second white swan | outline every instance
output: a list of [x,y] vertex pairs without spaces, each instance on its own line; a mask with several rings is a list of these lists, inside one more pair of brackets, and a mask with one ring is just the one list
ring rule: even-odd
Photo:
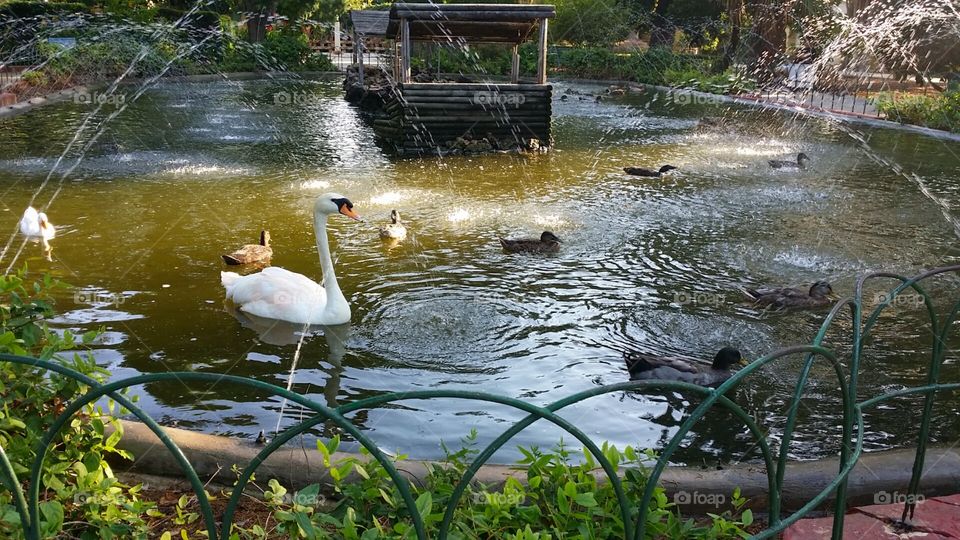
[[319,196],[314,205],[314,227],[323,279],[322,285],[303,275],[277,267],[268,267],[260,272],[243,276],[232,272],[221,272],[221,281],[226,290],[226,299],[241,311],[260,317],[302,324],[319,325],[334,325],[348,323],[351,317],[350,307],[341,291],[335,275],[328,242],[326,227],[328,216],[339,213],[356,220],[361,219],[353,210],[353,204],[341,195],[330,193]]

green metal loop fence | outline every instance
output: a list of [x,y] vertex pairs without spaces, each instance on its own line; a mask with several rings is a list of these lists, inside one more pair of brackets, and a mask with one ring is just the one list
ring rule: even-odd
[[[452,492],[439,527],[438,538],[447,539],[458,503],[481,467],[516,435],[540,419],[550,422],[576,438],[602,468],[615,493],[627,540],[645,538],[646,516],[659,479],[688,433],[709,411],[717,408],[730,412],[750,431],[766,468],[768,492],[768,525],[753,538],[772,538],[833,496],[833,539],[842,538],[844,514],[847,508],[847,479],[863,452],[864,411],[888,401],[909,396],[923,396],[923,412],[903,517],[912,516],[918,497],[936,394],[960,389],[960,383],[941,383],[940,374],[950,330],[960,313],[960,301],[941,319],[937,314],[932,298],[919,283],[934,276],[960,271],[960,265],[931,270],[911,278],[889,273],[872,273],[857,280],[854,296],[838,301],[826,316],[811,345],[786,348],[756,360],[715,389],[671,381],[634,381],[597,387],[542,406],[509,397],[471,391],[437,390],[383,394],[332,408],[275,385],[244,377],[209,373],[175,372],[142,375],[103,384],[55,362],[0,353],[0,361],[32,366],[69,377],[89,387],[87,393],[72,402],[61,412],[40,440],[25,491],[4,450],[0,446],[0,480],[11,493],[27,540],[41,539],[39,504],[43,484],[41,470],[49,447],[76,413],[106,395],[143,422],[174,456],[199,501],[203,522],[209,538],[228,539],[243,490],[267,457],[295,437],[321,423],[330,422],[355,439],[382,466],[397,487],[418,539],[428,537],[409,482],[375,443],[347,419],[346,414],[405,401],[443,398],[497,403],[524,412],[526,416],[509,427],[476,455]],[[169,381],[226,382],[254,388],[296,403],[315,414],[277,434],[241,472],[219,523],[196,470],[162,427],[124,394],[123,390],[142,384]],[[639,507],[631,507],[614,465],[585,433],[557,413],[565,408],[603,394],[618,392],[655,392],[670,391],[702,399],[689,413],[660,453],[647,481]],[[783,516],[782,495],[790,445],[813,364],[818,361],[828,364],[836,378],[843,415],[839,470],[823,490],[793,513]],[[932,336],[930,360],[925,385],[900,389],[858,401],[858,382],[865,342],[886,309],[907,289],[922,297]],[[788,407],[777,453],[772,452],[765,433],[754,419],[726,394],[756,371],[796,354],[805,356]],[[829,330],[847,309],[850,314],[852,349],[842,359],[823,344]],[[863,321],[864,284],[871,279],[899,282]]]

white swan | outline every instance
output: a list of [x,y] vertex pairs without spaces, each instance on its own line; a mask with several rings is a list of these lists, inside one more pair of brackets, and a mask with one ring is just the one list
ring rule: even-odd
[[20,230],[22,234],[28,237],[40,238],[43,244],[45,249],[49,249],[48,240],[55,238],[55,228],[50,222],[45,213],[39,212],[30,205],[25,211],[19,223]]
[[22,234],[32,237],[41,237],[47,240],[55,238],[55,228],[50,222],[45,213],[39,212],[31,206],[26,209],[20,222],[20,230]]
[[303,275],[277,267],[268,267],[260,272],[243,276],[232,272],[221,272],[222,283],[226,290],[226,299],[242,311],[255,316],[301,324],[333,325],[349,323],[351,315],[350,307],[339,288],[330,254],[326,226],[328,216],[339,213],[356,220],[361,219],[353,210],[353,204],[341,195],[329,193],[319,196],[314,206],[314,226],[323,279],[322,285]]

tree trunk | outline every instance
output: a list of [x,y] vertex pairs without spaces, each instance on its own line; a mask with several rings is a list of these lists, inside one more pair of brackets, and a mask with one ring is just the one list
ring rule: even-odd
[[847,16],[851,18],[856,18],[864,9],[870,2],[870,0],[847,0],[846,3],[847,12]]
[[651,14],[651,33],[649,45],[650,48],[661,47],[667,47],[672,49],[676,28],[672,22],[667,18],[664,15],[672,0],[660,0]]
[[723,73],[732,66],[734,58],[740,46],[741,28],[743,17],[743,0],[728,0],[728,15],[731,27],[730,35],[728,43],[723,55],[715,67],[716,73]]
[[785,51],[786,41],[786,15],[792,11],[792,2],[781,3],[776,0],[762,0],[748,5],[754,21],[752,47],[757,66],[756,74],[759,80],[764,81],[774,78],[776,67],[780,62]]
[[258,43],[263,41],[266,37],[266,27],[269,16],[274,15],[276,8],[276,0],[266,2],[254,0],[249,0],[246,4],[250,16],[247,20],[247,40],[252,43]]

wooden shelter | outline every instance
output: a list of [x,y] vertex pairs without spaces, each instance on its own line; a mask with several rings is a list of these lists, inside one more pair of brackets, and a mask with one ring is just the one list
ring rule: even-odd
[[[546,61],[548,20],[556,16],[553,5],[395,3],[390,10],[384,36],[394,41],[393,87],[385,99],[382,114],[374,122],[374,130],[381,139],[391,143],[403,153],[429,153],[458,144],[486,139],[490,149],[548,147],[551,143],[551,110],[552,88],[546,80]],[[417,42],[438,43],[463,47],[484,43],[501,44],[510,48],[512,59],[509,81],[416,82],[411,71],[412,46]],[[519,45],[531,37],[536,29],[539,42],[537,68],[533,80],[520,80]],[[376,29],[382,29],[383,15],[378,15]],[[486,146],[473,145],[474,149],[485,150]],[[361,17],[361,28],[368,22]],[[373,31],[371,20],[367,31]]]

